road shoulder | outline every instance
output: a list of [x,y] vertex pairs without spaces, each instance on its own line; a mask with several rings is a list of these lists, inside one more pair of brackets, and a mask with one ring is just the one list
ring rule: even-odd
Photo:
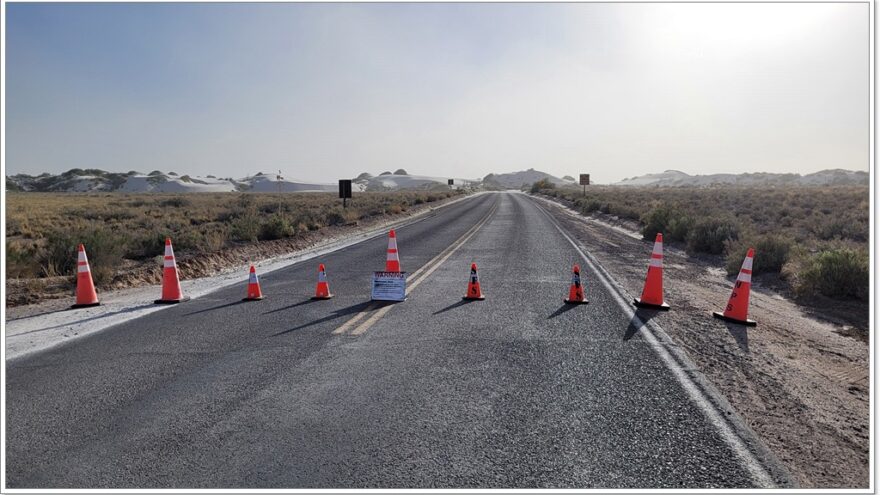
[[[748,425],[787,467],[797,483],[804,487],[868,487],[869,427],[868,346],[861,341],[842,335],[838,327],[812,319],[792,302],[757,284],[753,289],[750,316],[759,322],[759,327],[746,329],[736,325],[726,325],[711,318],[710,312],[721,308],[729,295],[731,282],[714,267],[681,251],[666,247],[664,273],[667,299],[674,309],[663,317],[663,328],[729,402]],[[637,294],[641,290],[651,246],[632,233],[584,217],[557,203],[541,198],[535,198],[577,241],[583,245],[628,293]]]
[[[4,338],[4,359],[8,361],[36,353],[106,329],[115,325],[170,307],[151,303],[160,290],[158,285],[100,292],[101,306],[68,311],[73,298],[51,300],[36,304],[6,308]],[[312,245],[253,263],[261,275],[356,244],[384,234],[390,228],[398,228],[428,218],[438,210],[478,196],[482,193],[465,196],[436,205],[427,206],[392,222],[379,222],[347,231],[342,235],[326,238]],[[182,291],[188,296],[196,298],[245,281],[249,262],[242,260],[221,270],[215,275],[181,281]]]

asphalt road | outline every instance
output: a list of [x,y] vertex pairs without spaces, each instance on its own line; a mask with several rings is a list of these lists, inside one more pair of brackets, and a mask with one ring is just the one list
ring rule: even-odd
[[[12,487],[736,487],[771,486],[776,479],[760,457],[729,438],[660,356],[632,311],[623,309],[572,245],[534,201],[519,193],[484,194],[448,207],[397,231],[402,266],[416,283],[406,302],[386,306],[369,302],[371,272],[384,268],[386,238],[380,237],[260,277],[266,300],[243,303],[244,283],[7,364],[7,486]],[[564,306],[572,263],[582,263],[589,305]],[[470,262],[478,262],[485,301],[463,303]],[[325,263],[334,299],[311,302],[318,262]]]

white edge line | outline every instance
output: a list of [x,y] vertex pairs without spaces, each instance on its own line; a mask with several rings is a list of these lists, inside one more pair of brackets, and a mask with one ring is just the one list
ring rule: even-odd
[[[584,251],[541,206],[533,202],[588,264],[588,268],[593,272],[625,314],[640,322],[644,328],[650,328],[651,332],[642,332],[643,336],[675,377],[695,405],[699,407],[724,440],[739,458],[755,482],[763,488],[777,488],[776,483],[760,462],[744,444],[739,437],[723,419],[720,412],[712,405],[712,401],[706,396],[688,375],[684,368],[674,359],[663,345],[659,342],[656,334],[663,332],[659,325],[650,320],[645,322],[638,317],[635,310],[624,298],[625,291],[619,287],[596,259]],[[695,369],[690,373],[698,373]]]
[[[385,234],[389,228],[400,228],[412,225],[429,218],[430,213],[455,204],[490,193],[480,192],[462,197],[423,211],[409,217],[377,227],[362,233],[354,234],[355,239],[331,242],[318,250],[309,252],[309,248],[305,248],[303,253],[294,255],[284,255],[254,263],[255,267],[270,265],[271,269],[260,274],[264,275],[281,269],[374,239]],[[15,338],[19,335],[7,335],[5,331],[6,322],[4,319],[3,346],[3,357],[6,364],[58,347],[89,335],[95,334],[124,323],[170,307],[175,305],[151,305],[140,310],[132,311],[124,317],[117,315],[107,315],[110,319],[102,323],[101,318],[90,321],[91,330],[80,330],[76,336],[55,341],[51,344],[22,351],[11,357],[7,356],[7,338]],[[241,282],[240,278],[230,278],[226,280],[218,280],[217,284],[204,291],[190,292],[191,301],[203,297]],[[201,281],[215,277],[219,278],[229,276],[234,270],[230,269],[212,276],[183,280],[182,285],[192,282]],[[82,321],[73,321],[62,326],[79,325]],[[144,304],[152,302],[151,298],[140,302]],[[52,315],[67,310],[59,310],[47,314]],[[38,318],[42,315],[25,318]]]

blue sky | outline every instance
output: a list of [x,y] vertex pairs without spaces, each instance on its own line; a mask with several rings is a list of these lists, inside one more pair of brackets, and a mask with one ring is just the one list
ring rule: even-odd
[[827,168],[868,169],[868,4],[11,4],[6,5],[6,174],[58,172],[74,167],[148,171],[156,169],[196,175],[237,176],[280,169],[291,177],[326,182],[358,174],[403,168],[417,174],[468,177],[535,167],[557,175],[589,172],[598,183],[672,168],[691,173],[771,171],[807,173]]

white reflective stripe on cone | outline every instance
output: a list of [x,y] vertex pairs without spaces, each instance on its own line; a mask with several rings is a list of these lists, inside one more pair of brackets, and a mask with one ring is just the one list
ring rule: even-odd
[[649,266],[652,267],[662,267],[662,259],[652,258],[649,262]]
[[741,269],[752,270],[753,262],[753,258],[749,257],[746,257],[744,261]]
[[253,284],[258,283],[258,281],[257,274],[254,272],[249,274],[249,283]]
[[318,277],[318,281],[321,282],[327,281],[326,280],[326,275],[324,271],[319,271]]
[[388,261],[395,261],[399,260],[397,253],[388,253],[386,259]]
[[397,245],[396,238],[389,238],[388,250],[389,249],[397,249]]
[[655,242],[653,249],[652,254],[658,254],[662,255],[663,250],[662,246],[662,242]]
[[85,264],[78,265],[77,272],[80,273],[86,272],[90,272],[89,266],[87,263]]
[[173,249],[171,245],[166,245],[165,248],[165,256],[173,256]]
[[740,273],[737,278],[737,282],[742,282],[751,283],[751,274],[747,273],[740,272]]
[[174,259],[168,259],[164,260],[164,268],[176,268],[176,264]]
[[87,259],[85,251],[78,251],[78,262],[87,262]]

